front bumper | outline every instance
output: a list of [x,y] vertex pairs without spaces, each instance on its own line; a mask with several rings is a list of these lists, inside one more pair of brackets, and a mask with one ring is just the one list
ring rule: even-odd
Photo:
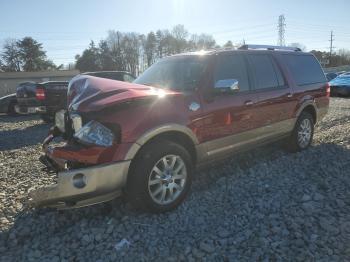
[[47,111],[47,110],[46,106],[22,106],[16,105],[15,108],[16,113],[21,114],[31,114],[42,113],[46,113]]
[[127,175],[130,164],[131,161],[123,161],[110,164],[99,165],[67,171],[58,172],[58,184],[53,185],[37,189],[29,193],[29,201],[32,206],[39,207],[47,206],[48,207],[55,207],[61,209],[76,208],[108,201],[120,195],[126,183]]

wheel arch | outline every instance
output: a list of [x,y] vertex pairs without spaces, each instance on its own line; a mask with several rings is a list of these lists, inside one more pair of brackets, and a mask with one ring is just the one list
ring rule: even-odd
[[317,120],[317,108],[316,104],[312,101],[310,101],[306,103],[301,107],[300,107],[296,114],[296,118],[298,119],[302,112],[307,112],[311,114],[313,118],[314,124],[316,124]]
[[197,159],[197,153],[196,146],[199,142],[192,130],[187,127],[176,124],[171,124],[167,125],[161,126],[148,131],[141,136],[132,146],[127,153],[125,159],[131,159],[131,160],[135,159],[140,152],[142,148],[151,143],[157,140],[162,139],[168,140],[178,144],[184,147],[190,154],[194,164],[196,163]]

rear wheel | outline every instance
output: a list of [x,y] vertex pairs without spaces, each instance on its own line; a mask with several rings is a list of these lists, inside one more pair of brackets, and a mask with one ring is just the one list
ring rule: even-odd
[[129,176],[127,186],[127,195],[129,200],[134,207],[157,213],[172,210],[182,203],[190,189],[193,166],[191,160],[189,153],[181,146],[175,143],[165,140],[159,140],[148,145],[144,148],[133,164]]
[[314,130],[314,123],[313,118],[311,114],[307,112],[302,112],[297,121],[292,134],[288,140],[287,143],[288,150],[292,152],[296,152],[304,150],[308,147],[309,147],[312,142]]

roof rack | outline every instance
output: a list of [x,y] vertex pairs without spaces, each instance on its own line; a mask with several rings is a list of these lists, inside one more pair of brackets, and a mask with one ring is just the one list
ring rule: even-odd
[[301,51],[301,49],[297,47],[290,47],[282,46],[264,45],[250,45],[246,44],[241,46],[237,49],[243,50],[254,49],[259,49],[276,50],[294,51]]

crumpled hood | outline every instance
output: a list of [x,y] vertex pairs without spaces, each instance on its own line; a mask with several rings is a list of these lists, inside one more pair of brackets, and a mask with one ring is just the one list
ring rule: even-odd
[[182,93],[173,91],[137,84],[102,78],[85,75],[78,75],[71,80],[69,84],[67,101],[69,110],[83,112],[98,111],[107,107],[125,102],[128,102],[132,100],[155,97],[155,99],[166,95],[178,95]]
[[349,77],[347,76],[339,76],[329,82],[330,86],[350,86],[350,75]]

